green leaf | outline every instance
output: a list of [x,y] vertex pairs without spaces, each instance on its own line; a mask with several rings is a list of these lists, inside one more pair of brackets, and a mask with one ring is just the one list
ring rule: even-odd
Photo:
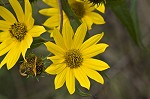
[[104,75],[108,80],[111,80],[107,74],[106,75],[105,71],[101,71],[100,74]]
[[[131,6],[132,8],[132,12],[133,12],[135,13],[130,13],[130,10],[128,5],[126,1],[122,0],[116,0],[117,1],[122,1],[122,3],[117,4],[117,2],[115,7],[112,3],[112,5],[109,5],[114,14],[115,14],[122,23],[126,28],[127,29],[129,34],[135,43],[137,45],[141,47],[142,45],[141,40],[139,34],[139,30],[137,21],[138,19],[136,13],[137,13],[136,8],[135,6],[136,1],[134,0],[131,2],[130,1],[131,5],[135,5],[133,6]],[[114,0],[112,0],[112,1],[116,1]],[[107,0],[109,1],[111,1],[109,0]]]
[[40,37],[36,37],[36,39],[35,37],[31,46],[31,49],[37,48],[38,47],[44,43],[48,41]]
[[131,3],[130,14],[133,20],[133,22],[136,32],[138,36],[139,41],[139,45],[142,45],[140,46],[144,48],[144,46],[140,37],[142,36],[140,34],[141,32],[138,19],[137,10],[137,0],[132,0],[130,1]]
[[75,92],[81,96],[85,97],[92,96],[92,95],[84,92],[78,88],[77,87]]
[[110,6],[108,7],[113,6],[117,6],[125,2],[123,1],[125,0],[106,0],[106,6]]

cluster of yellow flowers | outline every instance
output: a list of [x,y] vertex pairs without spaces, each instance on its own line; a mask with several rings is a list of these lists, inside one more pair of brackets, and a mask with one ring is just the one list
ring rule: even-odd
[[[40,10],[39,13],[44,14],[42,15],[50,16],[43,25],[53,30],[53,38],[55,43],[49,41],[49,42],[44,43],[48,50],[55,55],[47,58],[51,60],[52,64],[44,70],[49,74],[56,75],[54,82],[55,86],[55,90],[61,87],[66,83],[66,86],[70,94],[73,94],[75,91],[75,77],[79,81],[80,85],[85,88],[90,89],[90,82],[88,77],[102,84],[104,83],[103,77],[96,71],[101,71],[105,70],[109,68],[108,64],[103,61],[97,59],[91,58],[97,55],[104,52],[108,45],[104,43],[98,43],[101,39],[103,37],[104,33],[94,35],[85,41],[85,36],[88,30],[90,30],[93,23],[96,24],[104,24],[105,22],[102,16],[95,12],[96,9],[104,14],[105,10],[104,4],[97,6],[93,6],[92,1],[99,1],[97,0],[68,0],[69,5],[79,19],[82,24],[78,27],[75,34],[71,26],[68,17],[63,10],[63,26],[62,33],[60,33],[58,27],[60,27],[60,18],[58,0],[42,0],[47,4],[52,7]],[[26,56],[27,49],[30,48],[33,41],[33,37],[38,37],[46,31],[44,27],[38,25],[34,25],[34,20],[32,16],[32,8],[29,0],[24,0],[25,7],[24,11],[20,4],[17,0],[8,0],[13,9],[15,13],[17,18],[8,10],[4,7],[0,5],[0,16],[5,20],[0,20],[0,56],[7,54],[4,58],[0,63],[0,68],[6,64],[8,69],[11,69],[15,65],[19,58],[21,53],[25,61],[27,61]]]

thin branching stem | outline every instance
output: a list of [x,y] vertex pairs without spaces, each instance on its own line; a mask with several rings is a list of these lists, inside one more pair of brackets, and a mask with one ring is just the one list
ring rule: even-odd
[[63,23],[63,16],[62,5],[62,1],[60,0],[58,0],[59,8],[60,12],[59,10],[60,14],[60,33],[62,33]]

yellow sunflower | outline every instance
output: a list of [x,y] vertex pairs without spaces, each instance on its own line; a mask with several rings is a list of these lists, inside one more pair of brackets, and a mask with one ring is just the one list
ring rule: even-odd
[[37,37],[41,35],[44,31],[45,33],[45,28],[42,26],[34,25],[34,20],[32,17],[32,9],[30,4],[28,0],[24,0],[25,4],[25,14],[21,6],[18,1],[19,0],[9,0],[9,2],[13,9],[16,14],[17,18],[17,20],[11,12],[2,6],[0,6],[0,16],[5,20],[0,20],[0,43],[1,41],[0,48],[0,56],[1,56],[7,53],[7,54],[0,64],[0,68],[5,64],[7,64],[7,69],[11,69],[16,63],[20,56],[21,53],[24,59],[25,57],[25,55],[28,48],[30,48],[30,46],[33,41],[33,37]]
[[[79,0],[68,0],[70,6],[73,11],[80,20],[82,23],[86,23],[86,24],[88,28],[88,30],[90,30],[93,23],[96,24],[104,24],[105,22],[102,16],[99,14],[95,12],[94,13],[95,8],[91,3]],[[60,25],[60,16],[58,4],[58,0],[43,0],[45,3],[52,7],[53,8],[48,8],[40,10],[39,13],[44,14],[42,15],[50,16],[50,18],[49,18],[45,21],[44,25],[51,28],[56,27]],[[65,21],[69,20],[68,19],[64,12],[63,13],[64,18],[63,19],[65,24]],[[101,8],[101,10],[104,10],[104,8]]]
[[107,44],[103,43],[98,43],[104,34],[103,33],[99,34],[97,34],[93,36],[84,42],[83,43],[87,30],[85,23],[83,23],[77,28],[75,35],[69,23],[66,23],[64,26],[62,33],[62,36],[59,31],[55,29],[54,32],[53,36],[56,44],[55,44],[51,42],[46,42],[45,44],[48,50],[56,56],[47,57],[53,62],[45,71],[48,73],[54,75],[56,75],[54,82],[55,86],[55,89],[57,89],[63,86],[66,81],[66,86],[70,94],[73,94],[75,91],[75,78],[79,81],[80,85],[85,88],[90,89],[90,82],[88,78],[89,77],[94,80],[102,84],[104,83],[104,79],[103,78],[97,71],[102,71],[109,68],[108,64],[103,61],[97,59],[91,58],[101,53],[103,53],[108,46]]

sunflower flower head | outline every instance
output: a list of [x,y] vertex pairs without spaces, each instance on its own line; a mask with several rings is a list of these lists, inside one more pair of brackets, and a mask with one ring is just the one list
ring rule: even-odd
[[98,43],[102,37],[103,35],[103,33],[94,35],[84,42],[83,43],[87,30],[87,28],[85,23],[82,23],[77,29],[75,33],[74,33],[72,28],[69,23],[70,22],[66,22],[63,28],[62,35],[56,28],[54,31],[53,35],[55,42],[55,44],[51,42],[46,42],[45,44],[48,50],[56,56],[47,57],[53,62],[45,71],[48,73],[54,75],[56,75],[54,82],[55,86],[55,89],[57,89],[61,87],[66,83],[66,86],[70,94],[73,94],[75,91],[75,79],[77,79],[82,87],[89,89],[90,89],[90,82],[88,78],[89,77],[94,80],[102,84],[104,83],[104,79],[103,78],[97,71],[101,71],[105,70],[109,68],[109,65],[103,61],[97,59],[91,58],[101,53],[103,53],[108,46],[107,44],[103,43]]
[[30,2],[29,4],[29,0],[24,0],[25,4],[25,9],[23,10],[18,0],[9,0],[9,2],[13,9],[16,15],[16,17],[8,10],[5,7],[1,6],[0,7],[0,17],[1,17],[5,20],[0,20],[0,43],[1,41],[0,48],[0,56],[1,56],[7,53],[7,54],[4,58],[0,64],[0,68],[5,64],[7,64],[7,68],[10,69],[15,65],[19,58],[22,53],[22,55],[25,60],[25,55],[28,48],[30,48],[31,45],[33,41],[33,37],[37,37],[39,36],[46,31],[44,27],[42,26],[34,25],[34,20],[32,16],[32,8]]
[[[105,22],[102,16],[96,12],[94,12],[95,8],[95,6],[92,6],[92,4],[86,1],[86,2],[82,0],[68,0],[68,2],[70,6],[70,7],[76,16],[77,16],[81,23],[85,23],[88,28],[88,30],[90,30],[92,26],[92,24],[104,24]],[[44,2],[50,6],[52,7],[50,8],[48,8],[40,10],[39,13],[44,15],[46,16],[50,16],[44,23],[44,25],[48,27],[53,29],[55,27],[59,27],[60,25],[60,16],[58,2],[57,0],[43,0]],[[64,23],[67,21],[69,21],[69,19],[63,10],[63,19]]]
[[77,18],[80,18],[84,17],[85,13],[86,8],[85,10],[84,5],[84,3],[82,2],[74,2],[70,5],[75,14],[79,17]]

